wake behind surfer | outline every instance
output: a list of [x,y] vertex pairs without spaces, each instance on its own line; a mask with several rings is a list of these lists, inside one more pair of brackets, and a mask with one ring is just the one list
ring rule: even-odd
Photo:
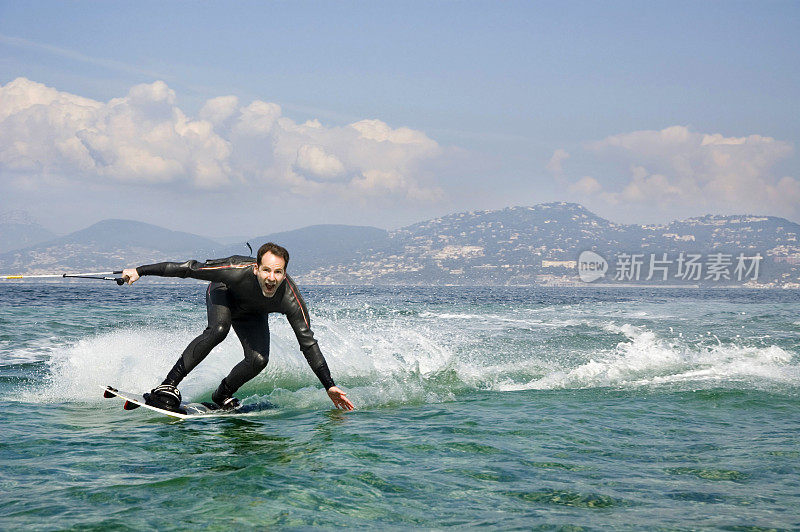
[[184,377],[204,359],[214,347],[223,341],[232,326],[244,348],[244,357],[222,381],[212,396],[212,400],[223,409],[234,408],[240,403],[233,395],[242,385],[256,376],[267,366],[269,354],[269,339],[268,314],[276,312],[286,315],[307,361],[337,408],[352,410],[355,406],[335,384],[310,326],[310,320],[306,306],[294,282],[285,272],[290,258],[287,249],[273,243],[267,243],[259,248],[255,262],[251,257],[235,256],[203,262],[191,260],[183,263],[165,262],[122,270],[122,276],[129,285],[135,282],[142,276],[187,277],[210,281],[206,293],[208,327],[189,344],[162,383],[147,395],[148,404],[175,411],[182,401],[177,387]]

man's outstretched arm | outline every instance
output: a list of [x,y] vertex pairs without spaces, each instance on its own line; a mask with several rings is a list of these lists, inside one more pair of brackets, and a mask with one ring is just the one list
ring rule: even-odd
[[172,262],[164,262],[140,266],[136,268],[123,269],[122,277],[128,284],[132,284],[142,276],[149,275],[168,277],[191,278],[208,281],[224,282],[229,279],[242,269],[251,268],[254,263],[238,256],[234,256],[224,259],[218,259],[201,262],[190,260],[182,263]]
[[296,336],[302,352],[312,370],[325,388],[329,396],[337,408],[348,410],[354,409],[353,403],[347,398],[345,393],[335,385],[324,357],[310,327],[310,320],[306,306],[293,281],[288,276],[285,280],[287,287],[284,298],[282,311],[286,316]]

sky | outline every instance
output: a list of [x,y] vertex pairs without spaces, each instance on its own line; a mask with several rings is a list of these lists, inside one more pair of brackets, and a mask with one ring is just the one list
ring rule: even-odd
[[270,233],[321,223],[367,225],[390,229],[455,212],[562,201],[577,202],[614,223],[660,223],[707,214],[767,214],[800,222],[800,31],[800,3],[787,1],[719,2],[472,2],[468,1],[342,2],[17,2],[0,0],[0,211],[23,209],[50,230],[65,234],[106,218],[131,219],[218,238]]

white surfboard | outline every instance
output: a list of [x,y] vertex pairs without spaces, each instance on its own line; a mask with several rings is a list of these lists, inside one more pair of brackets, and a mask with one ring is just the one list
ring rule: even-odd
[[162,414],[182,419],[192,418],[213,415],[228,415],[237,413],[238,409],[228,410],[224,410],[217,408],[212,403],[190,403],[182,402],[178,412],[163,409],[150,405],[146,404],[146,399],[141,395],[116,389],[110,386],[100,386],[104,391],[104,398],[110,398],[117,397],[125,401],[123,408],[127,410],[131,410],[140,407],[144,407]]

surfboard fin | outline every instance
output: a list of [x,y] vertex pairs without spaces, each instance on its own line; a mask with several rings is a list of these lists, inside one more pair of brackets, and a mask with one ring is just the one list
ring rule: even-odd
[[111,398],[116,397],[116,394],[112,392],[116,392],[117,390],[109,386],[105,388],[104,394],[104,398]]
[[140,407],[141,405],[127,401],[126,401],[122,407],[126,410],[132,410]]

